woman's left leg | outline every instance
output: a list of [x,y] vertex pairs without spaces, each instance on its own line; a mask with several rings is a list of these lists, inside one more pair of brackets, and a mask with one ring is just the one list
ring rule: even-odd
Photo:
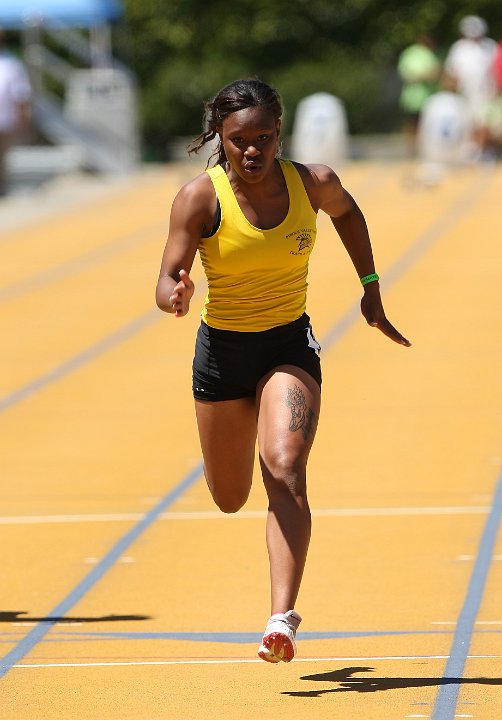
[[315,436],[320,408],[320,388],[316,381],[305,371],[295,366],[286,365],[276,368],[263,379],[259,387],[258,398],[258,436],[261,470],[269,502],[267,522],[267,543],[270,565],[272,614],[285,613],[294,608],[303,574],[310,538],[311,524],[310,511],[307,498],[306,475],[307,460]]

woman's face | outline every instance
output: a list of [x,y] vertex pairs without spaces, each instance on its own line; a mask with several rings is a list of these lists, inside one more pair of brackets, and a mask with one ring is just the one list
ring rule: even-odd
[[281,123],[280,119],[276,120],[271,112],[261,107],[251,107],[236,112],[230,115],[225,119],[219,132],[225,151],[227,159],[233,171],[241,178],[250,183],[256,183],[263,179],[272,167],[276,156]]

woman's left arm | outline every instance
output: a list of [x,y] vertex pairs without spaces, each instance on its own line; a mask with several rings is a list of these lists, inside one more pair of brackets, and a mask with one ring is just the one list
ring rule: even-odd
[[[309,165],[308,169],[312,181],[307,189],[314,205],[328,214],[349,255],[359,277],[363,278],[375,273],[375,268],[370,237],[364,215],[353,198],[343,187],[338,177],[329,167],[321,165]],[[376,327],[388,337],[397,343],[407,347],[412,345],[386,318],[381,298],[378,279],[364,285],[364,292],[361,302],[361,311],[369,325]]]

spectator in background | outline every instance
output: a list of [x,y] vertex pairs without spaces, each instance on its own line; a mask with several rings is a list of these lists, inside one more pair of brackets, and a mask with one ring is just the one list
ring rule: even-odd
[[403,51],[399,57],[397,69],[403,84],[399,100],[400,106],[406,117],[404,130],[410,155],[415,156],[417,149],[416,145],[417,133],[421,110],[425,102],[436,89],[436,85],[441,71],[441,64],[434,51],[434,44],[431,38],[427,36],[423,36]]
[[499,94],[502,94],[502,39],[498,44],[495,56],[494,66],[495,80],[497,88]]
[[501,156],[502,152],[502,40],[498,43],[493,66],[493,71],[495,87],[495,95],[488,105],[485,117],[485,134],[483,138],[483,145],[485,156],[489,159],[495,159]]
[[484,156],[487,161],[494,161],[501,156],[502,150],[502,95],[500,92],[489,104],[485,118],[485,131],[483,141]]
[[29,125],[30,111],[31,88],[29,78],[23,64],[6,49],[5,33],[0,27],[0,196],[7,194],[7,183],[6,158],[7,150],[14,141],[18,133]]
[[459,25],[459,30],[462,37],[452,45],[445,60],[445,71],[456,80],[458,92],[466,98],[473,121],[473,130],[472,134],[473,146],[473,160],[481,159],[483,154],[486,135],[486,121],[488,109],[496,94],[495,76],[493,70],[497,49],[497,43],[487,36],[488,27],[485,21],[481,17],[471,15],[463,18]]

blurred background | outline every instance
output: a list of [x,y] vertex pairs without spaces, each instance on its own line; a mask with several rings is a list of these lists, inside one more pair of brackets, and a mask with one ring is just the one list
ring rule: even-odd
[[[141,163],[186,160],[185,144],[201,130],[203,102],[235,78],[256,75],[280,90],[285,106],[284,129],[287,151],[294,144],[295,120],[300,103],[312,94],[324,93],[336,99],[344,144],[340,140],[340,155],[355,159],[376,154],[393,158],[415,154],[414,139],[418,115],[427,96],[442,88],[444,63],[453,44],[460,38],[459,23],[469,15],[481,16],[495,45],[502,37],[502,6],[499,0],[460,0],[452,4],[441,0],[314,0],[210,0],[0,0],[0,17],[4,49],[24,64],[31,86],[29,122],[20,123],[4,146],[10,190],[18,184],[39,182],[48,176],[76,169],[104,174],[129,173]],[[426,78],[413,78],[413,69],[403,68],[402,52],[419,43],[435,55]],[[410,83],[415,86],[403,100],[403,89]],[[499,148],[495,142],[492,157],[499,158]]]

